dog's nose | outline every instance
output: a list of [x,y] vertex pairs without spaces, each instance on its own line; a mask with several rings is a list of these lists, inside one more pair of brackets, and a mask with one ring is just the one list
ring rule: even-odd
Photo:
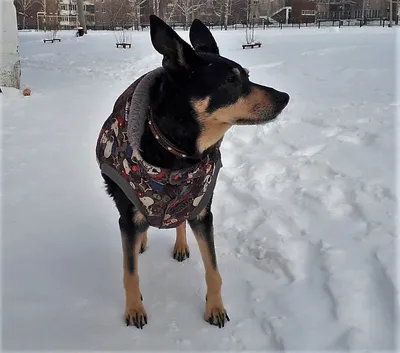
[[279,91],[269,87],[267,89],[268,95],[269,93],[271,103],[275,105],[277,110],[283,110],[286,106],[288,103],[290,98],[288,94],[284,92]]
[[288,104],[290,97],[287,93],[281,92],[277,92],[275,98],[277,102],[278,103],[283,106],[283,108]]

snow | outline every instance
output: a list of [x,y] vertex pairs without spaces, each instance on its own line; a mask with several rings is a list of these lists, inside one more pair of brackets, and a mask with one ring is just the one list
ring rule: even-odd
[[[251,351],[282,350],[395,350],[398,294],[395,262],[396,162],[395,117],[400,101],[395,95],[395,68],[396,28],[334,28],[270,29],[256,31],[256,39],[264,43],[260,49],[242,50],[244,31],[214,31],[221,53],[249,68],[251,80],[289,92],[292,101],[278,120],[265,127],[235,127],[227,133],[222,149],[224,166],[217,184],[213,207],[218,261],[223,281],[223,300],[231,320],[222,330],[203,321],[205,291],[204,270],[196,243],[189,230],[190,259],[180,264],[171,258],[175,231],[150,229],[149,248],[139,259],[140,281],[149,323],[141,330],[123,325],[124,298],[122,279],[122,254],[116,210],[111,199],[106,195],[95,158],[94,149],[100,127],[111,111],[115,100],[134,79],[159,65],[161,59],[151,46],[148,31],[132,33],[133,49],[115,49],[115,35],[105,32],[92,32],[78,39],[72,32],[61,32],[62,43],[42,44],[43,33],[19,33],[23,85],[32,89],[32,97],[24,97],[16,90],[6,88],[0,98],[3,109],[3,193],[3,304],[3,348],[13,350],[214,350]],[[178,32],[187,40],[188,32]]]

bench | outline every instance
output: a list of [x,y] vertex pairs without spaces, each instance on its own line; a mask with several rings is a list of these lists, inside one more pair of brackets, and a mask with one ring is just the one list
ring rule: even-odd
[[54,43],[56,41],[61,42],[61,39],[56,38],[54,39],[44,39],[43,41],[44,43],[49,42]]
[[262,43],[258,42],[250,44],[243,44],[242,47],[244,49],[248,48],[252,48],[256,47],[260,48]]
[[116,43],[117,48],[119,48],[121,45],[124,49],[127,48],[131,48],[131,44],[127,43]]

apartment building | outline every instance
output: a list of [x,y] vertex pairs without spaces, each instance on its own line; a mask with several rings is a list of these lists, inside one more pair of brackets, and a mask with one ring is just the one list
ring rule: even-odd
[[[59,24],[61,28],[68,29],[76,28],[79,23],[77,9],[77,0],[58,0],[59,16]],[[89,28],[95,26],[95,13],[94,0],[84,0],[83,2],[85,18],[87,27]]]
[[[31,5],[24,10],[21,5],[21,1],[15,1],[15,5],[17,13],[17,17],[18,27],[21,29],[25,28],[32,29],[52,29],[56,28],[63,29],[67,29],[76,28],[78,24],[77,7],[77,0],[41,0],[30,2]],[[88,28],[93,27],[95,23],[94,6],[94,0],[83,0],[86,21]]]

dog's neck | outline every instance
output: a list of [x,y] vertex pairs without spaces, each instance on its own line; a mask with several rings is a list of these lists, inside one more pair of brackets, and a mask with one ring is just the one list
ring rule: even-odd
[[150,108],[147,118],[147,122],[152,133],[155,138],[162,147],[179,158],[183,158],[194,159],[198,160],[201,157],[199,153],[192,155],[181,149],[171,142],[164,134],[159,128],[155,120],[151,109]]
[[[172,144],[190,156],[194,156],[198,154],[197,141],[200,131],[199,125],[191,115],[192,114],[190,104],[183,99],[178,99],[173,89],[165,76],[161,75],[152,86],[150,93],[150,97],[149,106],[151,110],[152,119],[159,130],[165,137]],[[175,155],[161,145],[152,132],[148,123],[146,122],[140,145],[141,154],[146,162],[159,167],[171,169],[183,169],[199,162],[201,158],[182,158]]]
[[[200,159],[179,157],[169,151],[163,146],[159,142],[154,135],[150,128],[149,124],[146,124],[141,140],[140,147],[140,152],[144,160],[149,163],[155,166],[168,169],[181,169],[186,168],[201,161]],[[153,118],[157,123],[160,129],[166,138],[170,139],[169,134],[160,127],[160,120],[157,116],[153,116]],[[174,145],[183,150],[186,146],[174,140]],[[174,139],[179,141],[179,138]]]

